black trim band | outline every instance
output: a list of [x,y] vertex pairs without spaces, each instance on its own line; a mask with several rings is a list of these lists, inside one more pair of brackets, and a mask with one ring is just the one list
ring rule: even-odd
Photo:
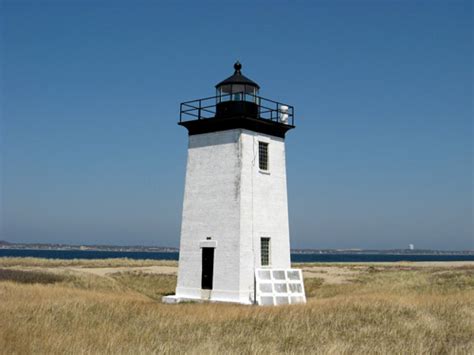
[[285,133],[296,126],[281,123],[259,118],[254,118],[242,116],[238,117],[216,118],[200,119],[196,120],[180,122],[178,124],[187,128],[189,135],[193,135],[241,128],[278,137],[285,138]]

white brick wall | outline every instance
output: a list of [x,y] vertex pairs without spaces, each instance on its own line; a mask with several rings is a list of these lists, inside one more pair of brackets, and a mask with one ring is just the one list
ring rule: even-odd
[[[186,298],[201,298],[201,254],[200,243],[208,237],[216,242],[212,300],[250,303],[253,297],[254,277],[254,269],[260,267],[260,237],[271,237],[271,266],[278,268],[290,268],[290,256],[285,158],[285,147],[283,139],[240,129],[231,130],[190,136],[189,142],[182,224],[178,281],[176,296]],[[269,142],[269,173],[260,172],[258,165],[258,140]]]

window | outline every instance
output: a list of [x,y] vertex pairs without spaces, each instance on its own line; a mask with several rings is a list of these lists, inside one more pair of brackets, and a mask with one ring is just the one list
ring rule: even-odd
[[270,238],[266,237],[262,237],[261,240],[261,266],[269,266],[270,264]]
[[268,157],[268,143],[263,142],[259,142],[259,168],[262,170],[267,171],[269,170]]

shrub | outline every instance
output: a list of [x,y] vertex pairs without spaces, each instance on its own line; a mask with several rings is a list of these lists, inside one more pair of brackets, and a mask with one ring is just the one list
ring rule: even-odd
[[34,271],[29,271],[6,269],[0,269],[0,281],[11,281],[20,283],[31,284],[39,283],[40,284],[49,284],[63,281],[64,277],[63,276],[51,273]]

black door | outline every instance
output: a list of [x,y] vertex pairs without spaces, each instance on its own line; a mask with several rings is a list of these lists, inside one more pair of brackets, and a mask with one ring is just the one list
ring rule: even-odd
[[213,286],[213,275],[214,253],[214,248],[202,248],[202,278],[201,285],[202,289],[212,290]]

